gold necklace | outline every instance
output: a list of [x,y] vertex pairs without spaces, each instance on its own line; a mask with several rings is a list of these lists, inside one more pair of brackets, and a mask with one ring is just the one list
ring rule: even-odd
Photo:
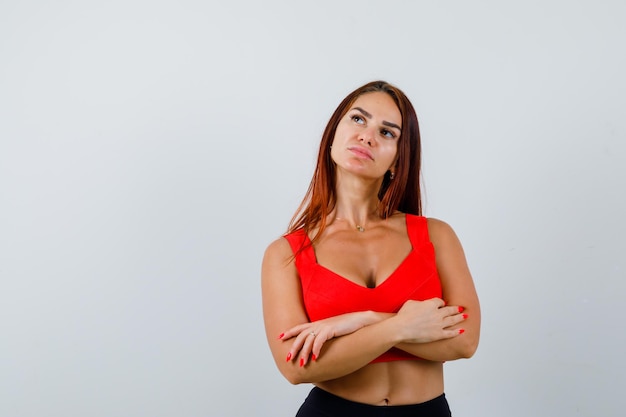
[[[366,229],[364,224],[357,224],[354,226],[357,231],[361,233],[365,232]],[[348,222],[346,223],[350,224],[347,219],[341,218],[336,216],[334,220],[338,220]],[[368,216],[368,217],[376,213],[376,209],[374,209]],[[369,220],[366,217],[365,221]]]
[[[357,224],[356,223],[355,228],[358,232],[365,232],[365,227],[359,224]],[[343,218],[335,217],[335,220],[343,221],[348,222],[347,220]]]

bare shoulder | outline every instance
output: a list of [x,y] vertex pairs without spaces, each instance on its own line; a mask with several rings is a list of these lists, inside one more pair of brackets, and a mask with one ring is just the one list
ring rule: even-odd
[[263,262],[264,266],[270,266],[277,267],[281,266],[285,267],[292,263],[293,263],[293,253],[290,245],[286,238],[280,237],[269,244],[265,251]]
[[458,242],[458,238],[452,227],[447,223],[439,219],[433,218],[427,218],[427,222],[428,230],[430,238],[434,245],[441,244],[445,245],[445,244],[453,242]]
[[289,243],[285,237],[280,237],[269,244],[265,251],[265,255],[270,257],[290,255],[292,252]]

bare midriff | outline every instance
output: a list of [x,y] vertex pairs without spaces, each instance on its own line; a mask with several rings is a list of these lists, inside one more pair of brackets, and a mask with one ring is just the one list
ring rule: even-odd
[[405,360],[376,363],[370,364],[353,373],[337,379],[316,383],[314,384],[322,389],[347,400],[374,405],[401,405],[422,403],[437,397],[444,392],[443,375],[443,364],[439,362],[434,362],[422,360]]

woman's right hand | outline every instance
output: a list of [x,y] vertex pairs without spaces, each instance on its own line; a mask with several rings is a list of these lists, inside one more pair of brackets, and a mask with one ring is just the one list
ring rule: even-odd
[[310,355],[314,360],[320,356],[321,349],[325,342],[331,339],[352,333],[364,327],[382,320],[385,317],[370,311],[363,311],[361,312],[348,313],[313,322],[308,322],[295,326],[281,334],[279,338],[284,341],[294,338],[293,342],[288,354],[288,358],[295,358],[298,356],[304,359],[303,363],[306,364]]
[[412,300],[406,301],[393,319],[389,319],[397,322],[400,328],[399,332],[402,342],[413,343],[426,343],[451,338],[463,333],[464,329],[450,329],[467,318],[467,314],[462,314],[464,307],[456,306],[445,306],[445,302],[438,298],[435,298],[423,301],[416,301]]

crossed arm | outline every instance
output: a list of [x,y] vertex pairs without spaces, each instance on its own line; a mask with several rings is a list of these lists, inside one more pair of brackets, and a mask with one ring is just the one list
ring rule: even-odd
[[325,381],[343,376],[358,370],[394,346],[427,360],[445,361],[472,356],[478,344],[480,324],[480,312],[478,300],[461,245],[451,228],[441,221],[429,218],[429,232],[435,249],[437,266],[447,307],[442,299],[434,299],[423,301],[407,301],[398,313],[385,313],[366,311],[346,314],[310,323],[304,310],[299,279],[288,242],[281,238],[271,244],[266,251],[263,262],[262,277],[263,308],[267,338],[275,361],[281,373],[292,383]]

